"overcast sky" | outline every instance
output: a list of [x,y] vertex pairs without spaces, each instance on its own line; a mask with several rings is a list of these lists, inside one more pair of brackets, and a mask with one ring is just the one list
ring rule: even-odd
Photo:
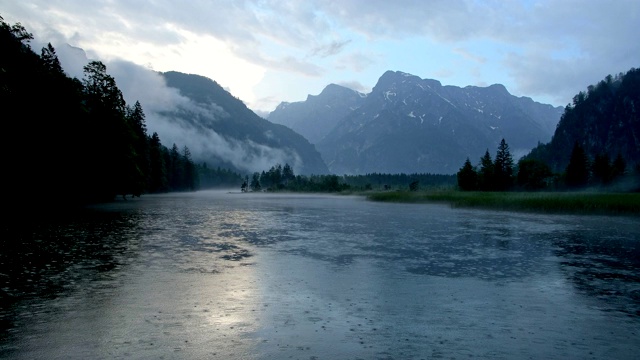
[[513,95],[530,97],[540,102],[563,106],[578,92],[612,74],[640,67],[640,0],[393,0],[298,0],[248,0],[244,1],[206,0],[171,1],[167,0],[0,0],[0,14],[10,25],[19,22],[41,42],[50,42],[57,48],[66,43],[84,49],[89,58],[104,61],[124,60],[159,71],[178,71],[206,76],[216,81],[254,110],[271,111],[282,101],[300,101],[317,94],[328,84],[337,83],[367,94],[386,70],[396,70],[458,86],[504,84]]

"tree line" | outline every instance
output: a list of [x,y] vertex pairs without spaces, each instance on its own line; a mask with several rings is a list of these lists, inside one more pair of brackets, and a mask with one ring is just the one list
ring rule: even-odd
[[640,191],[640,111],[640,69],[632,68],[625,73],[620,73],[614,76],[609,75],[594,85],[587,86],[587,91],[581,91],[574,96],[571,103],[566,106],[550,142],[546,144],[539,144],[526,155],[512,168],[513,174],[506,189],[503,184],[489,181],[492,165],[485,155],[477,166],[473,166],[468,159],[458,173],[458,186],[464,190],[548,190],[595,189],[611,191]]
[[108,74],[105,65],[99,61],[91,61],[83,68],[84,76],[82,80],[65,75],[52,44],[45,46],[38,55],[28,43],[34,38],[21,24],[8,25],[0,16],[0,100],[9,147],[4,167],[2,186],[11,204],[31,203],[72,206],[112,200],[118,196],[175,191],[190,191],[198,189],[203,183],[207,186],[238,184],[241,175],[219,169],[208,169],[205,164],[194,164],[188,147],[174,144],[170,148],[162,144],[157,133],[148,134],[144,112],[140,103],[127,104],[113,77]]
[[353,191],[382,190],[395,190],[406,189],[415,191],[421,187],[449,187],[455,185],[455,175],[421,174],[385,174],[375,173],[363,175],[345,175],[341,176],[335,175],[295,175],[292,167],[288,164],[276,164],[267,171],[255,172],[250,176],[246,175],[241,187],[241,192],[278,191],[307,192],[330,192]]
[[[562,173],[553,172],[550,166],[540,160],[526,156],[520,159],[515,166],[506,141],[502,139],[493,161],[488,149],[480,159],[478,165],[474,166],[468,157],[456,175],[458,188],[464,191],[498,191],[521,190],[528,191],[549,190],[567,190],[580,189],[589,186],[593,188],[606,188],[626,178],[635,179],[636,174],[627,171],[627,165],[623,157],[619,154],[612,160],[608,154],[601,153],[590,159],[580,144],[575,142],[570,155],[568,164]],[[636,184],[629,188],[618,188],[623,190],[639,191],[640,187]],[[635,172],[640,174],[640,169],[636,168]]]

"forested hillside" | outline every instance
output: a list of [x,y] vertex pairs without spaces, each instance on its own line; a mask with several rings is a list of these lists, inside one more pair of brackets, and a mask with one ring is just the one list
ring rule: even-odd
[[551,141],[545,144],[540,144],[528,154],[519,160],[516,167],[507,166],[509,176],[503,182],[495,180],[506,173],[499,174],[496,170],[505,162],[499,160],[500,149],[493,163],[488,150],[481,159],[478,167],[474,167],[468,158],[457,174],[459,187],[463,190],[500,190],[521,189],[525,190],[590,188],[611,191],[640,191],[640,70],[631,68],[626,74],[610,75],[596,85],[587,87],[587,92],[580,91],[573,99],[572,104],[567,105]]
[[539,160],[548,164],[554,171],[563,172],[569,163],[573,148],[576,144],[584,150],[586,156],[592,161],[599,156],[606,156],[612,160],[619,155],[628,164],[634,166],[640,163],[640,69],[631,69],[627,73],[614,76],[609,75],[597,84],[588,87],[586,92],[580,91],[573,99],[572,104],[567,105],[552,139],[549,143],[540,145],[533,149],[527,158]]
[[[0,16],[0,106],[2,110],[6,147],[2,186],[9,205],[28,204],[32,207],[48,205],[55,207],[111,200],[118,195],[137,195],[155,192],[195,190],[199,185],[201,175],[209,184],[217,181],[210,178],[218,171],[193,164],[187,146],[174,144],[169,148],[162,144],[157,134],[147,135],[144,112],[140,103],[126,104],[113,78],[107,72],[106,66],[98,61],[89,62],[84,68],[84,78],[80,80],[66,75],[61,66],[54,49],[50,44],[38,54],[30,47],[31,34],[20,24],[9,25]],[[232,177],[234,184],[241,177],[221,171],[225,178]]]

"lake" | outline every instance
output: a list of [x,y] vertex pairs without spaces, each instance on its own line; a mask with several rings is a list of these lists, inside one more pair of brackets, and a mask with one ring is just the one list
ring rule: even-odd
[[224,191],[203,191],[194,193],[153,195],[96,206],[76,214],[57,214],[46,220],[14,222],[3,226],[0,262],[0,358],[10,359],[479,359],[637,359],[640,352],[640,218],[619,216],[549,215],[451,208],[442,204],[401,204],[370,202],[359,196],[247,193]]

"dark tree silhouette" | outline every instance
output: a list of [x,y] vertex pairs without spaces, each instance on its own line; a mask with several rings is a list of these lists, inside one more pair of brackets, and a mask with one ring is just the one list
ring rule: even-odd
[[611,162],[608,154],[602,153],[595,156],[592,165],[592,180],[595,185],[606,185],[610,183],[612,179],[613,172]]
[[508,190],[512,186],[513,178],[513,160],[508,145],[504,139],[502,139],[499,145],[494,163],[494,181],[495,189],[501,191]]
[[626,171],[626,163],[624,159],[621,154],[618,154],[615,159],[612,166],[612,180],[618,179],[619,178],[625,175]]
[[118,195],[140,195],[147,192],[157,192],[194,190],[200,187],[200,176],[218,176],[218,183],[237,183],[238,174],[223,170],[217,171],[194,165],[186,146],[181,154],[162,145],[157,134],[148,137],[145,121],[145,115],[139,102],[132,106],[127,105],[113,77],[107,73],[107,67],[100,61],[91,61],[84,68],[83,80],[68,77],[64,72],[52,44],[47,44],[38,56],[30,47],[29,42],[33,37],[21,24],[9,25],[0,17],[0,107],[6,116],[5,131],[8,135],[7,148],[29,150],[14,153],[3,162],[2,188],[10,190],[6,200],[13,205],[24,203],[42,208],[48,205],[57,207],[82,205],[95,202],[112,201]]
[[286,162],[284,166],[282,169],[282,180],[285,184],[294,179],[295,177],[292,167],[287,163]]
[[533,159],[522,159],[518,162],[517,185],[527,190],[539,190],[545,188],[547,185],[547,180],[553,175],[549,167],[543,162]]
[[487,149],[485,153],[481,158],[480,163],[480,168],[478,174],[479,189],[483,191],[489,191],[495,189],[494,178],[494,164],[488,149]]
[[169,189],[165,159],[163,155],[163,147],[158,135],[155,131],[149,140],[150,173],[149,188],[149,193],[156,193],[165,192]]
[[566,185],[570,188],[579,188],[587,185],[589,178],[589,162],[584,150],[580,144],[576,142],[571,153],[570,159],[565,172],[565,179]]
[[478,175],[475,169],[471,163],[469,158],[467,158],[463,166],[457,174],[457,179],[458,187],[462,190],[467,191],[478,190]]
[[251,190],[256,192],[261,191],[262,187],[261,188],[260,177],[260,173],[256,172],[254,172],[252,178],[250,186]]

